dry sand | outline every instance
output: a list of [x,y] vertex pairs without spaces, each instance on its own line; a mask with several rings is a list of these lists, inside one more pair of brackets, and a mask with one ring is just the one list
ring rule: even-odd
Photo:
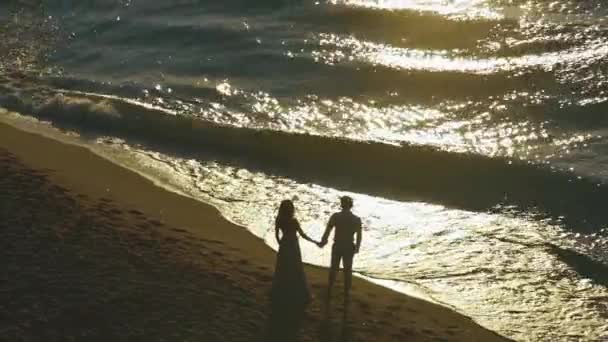
[[[269,312],[267,296],[271,283],[275,257],[274,251],[244,229],[223,219],[215,208],[157,187],[140,175],[111,163],[82,147],[66,144],[0,124],[0,324],[0,340],[13,341],[265,341]],[[505,339],[479,326],[473,321],[446,308],[404,295],[360,279],[354,279],[350,320],[342,326],[339,304],[331,321],[324,325],[320,300],[325,290],[327,269],[306,265],[306,272],[314,298],[306,313],[300,337],[304,341],[501,341]],[[334,303],[341,303],[341,288],[336,288]]]

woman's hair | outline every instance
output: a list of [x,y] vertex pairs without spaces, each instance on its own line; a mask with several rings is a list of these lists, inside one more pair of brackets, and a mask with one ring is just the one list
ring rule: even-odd
[[277,216],[275,222],[277,225],[282,222],[285,222],[289,220],[294,218],[295,210],[294,203],[290,200],[283,200],[280,205]]

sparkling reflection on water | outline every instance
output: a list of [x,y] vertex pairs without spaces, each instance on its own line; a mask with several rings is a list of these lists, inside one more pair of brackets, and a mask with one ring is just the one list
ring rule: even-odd
[[[452,152],[512,159],[519,158],[572,171],[574,177],[595,176],[606,179],[604,106],[608,98],[607,6],[601,1],[461,0],[334,0],[320,11],[305,6],[269,14],[218,13],[185,7],[175,9],[153,1],[125,3],[119,9],[106,5],[103,13],[90,12],[86,5],[59,17],[43,16],[39,26],[34,12],[25,10],[0,33],[0,86],[29,105],[29,97],[49,96],[32,102],[34,107],[60,93],[97,97],[92,103],[97,118],[124,106],[126,96],[137,109],[135,116],[153,109],[174,116],[185,116],[233,126],[400,144],[426,145]],[[452,209],[427,203],[401,202],[355,193],[356,210],[365,220],[364,249],[357,259],[357,271],[367,276],[418,284],[423,294],[473,317],[483,325],[519,340],[600,340],[608,336],[608,290],[604,284],[583,272],[559,251],[572,250],[608,263],[606,230],[577,235],[555,224],[507,213],[480,213]],[[339,190],[203,160],[178,158],[117,142],[97,149],[179,191],[218,206],[228,218],[242,224],[273,247],[272,220],[279,200],[294,198],[303,226],[318,238],[329,214],[336,209]],[[57,48],[56,64],[44,72],[58,79],[33,78],[25,87],[9,75],[13,69],[40,72],[34,57],[42,50],[53,51],[63,29],[70,35],[65,47]],[[327,265],[329,253],[303,242],[304,258],[309,262]],[[182,35],[196,37],[194,45],[180,46]],[[165,32],[179,32],[180,40],[173,37],[160,37]],[[141,114],[141,120],[154,129],[154,121]],[[101,107],[98,100],[100,92],[107,95]],[[84,122],[87,129],[97,129],[94,123]],[[39,84],[48,84],[52,89],[38,89]],[[66,78],[53,68],[65,69]],[[125,38],[142,46],[125,43]],[[351,15],[363,22],[351,22]]]

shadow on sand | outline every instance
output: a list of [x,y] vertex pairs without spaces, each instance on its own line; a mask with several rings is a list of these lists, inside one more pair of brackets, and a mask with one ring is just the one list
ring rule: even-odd
[[343,321],[338,332],[333,330],[332,322],[328,321],[324,321],[321,325],[319,332],[319,342],[348,342],[353,341],[353,332],[349,325]]
[[[306,307],[283,304],[272,308],[272,311],[267,322],[266,331],[260,341],[287,342],[300,341],[300,338],[306,318]],[[315,341],[324,342],[345,342],[353,340],[353,332],[351,327],[347,322],[349,321],[342,320],[338,323],[326,318],[318,325]]]
[[290,303],[282,303],[278,304],[272,305],[272,311],[268,318],[266,335],[264,341],[283,342],[299,341],[300,331],[306,315],[306,306],[297,305],[293,305]]

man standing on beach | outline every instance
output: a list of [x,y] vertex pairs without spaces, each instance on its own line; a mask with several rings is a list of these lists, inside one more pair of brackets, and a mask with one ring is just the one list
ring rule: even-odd
[[[348,308],[350,301],[350,291],[352,279],[352,267],[354,255],[359,252],[362,236],[362,226],[361,219],[352,213],[353,201],[351,197],[347,196],[340,197],[341,211],[333,214],[330,218],[327,227],[319,244],[321,248],[327,244],[330,233],[335,227],[334,243],[332,247],[331,260],[331,264],[329,274],[329,281],[326,302],[326,315],[329,315],[332,289],[341,261],[343,265],[344,281],[344,317],[346,317]],[[353,241],[356,234],[356,243]]]

